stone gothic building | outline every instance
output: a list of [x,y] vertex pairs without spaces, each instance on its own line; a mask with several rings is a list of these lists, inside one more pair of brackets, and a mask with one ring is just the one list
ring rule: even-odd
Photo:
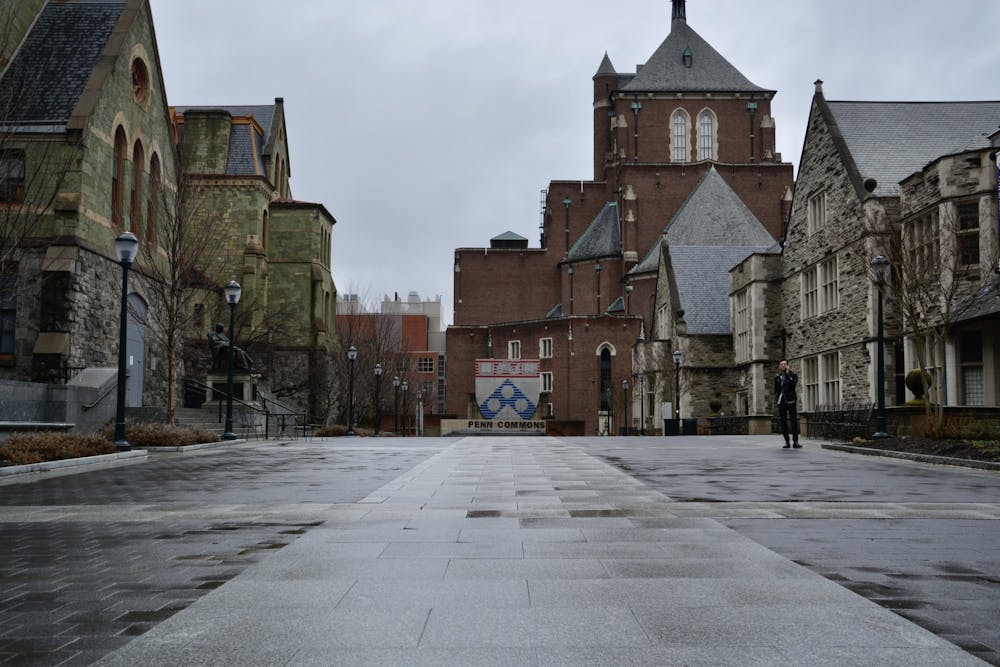
[[[679,386],[681,417],[707,415],[709,401],[720,397],[731,411],[736,378],[732,362],[727,272],[751,253],[772,251],[783,234],[792,183],[792,167],[775,152],[775,124],[770,107],[775,92],[753,83],[687,24],[684,0],[673,0],[669,35],[636,72],[619,73],[606,53],[593,77],[593,181],[552,181],[546,191],[541,247],[529,249],[527,240],[508,233],[492,239],[490,248],[459,248],[454,253],[454,325],[448,329],[448,413],[478,419],[474,390],[475,358],[541,358],[542,392],[540,416],[566,432],[613,433],[627,427],[659,427],[662,402],[672,401]],[[674,350],[682,352],[681,377],[675,377]]]
[[[157,269],[170,262],[169,230],[184,218],[213,228],[213,250],[224,251],[230,262],[222,272],[190,271],[184,278],[204,291],[205,329],[190,332],[197,349],[189,358],[189,372],[199,376],[198,351],[206,357],[210,310],[223,310],[220,286],[232,278],[246,284],[245,303],[257,305],[237,336],[261,327],[278,305],[286,311],[281,338],[260,336],[262,358],[275,375],[303,378],[313,372],[312,358],[323,355],[334,339],[335,291],[329,265],[332,218],[322,205],[292,201],[288,185],[290,171],[281,101],[266,106],[175,110],[168,107],[149,0],[20,0],[3,4],[0,43],[0,401],[0,421],[55,421],[97,426],[114,414],[122,272],[115,256],[114,238],[130,230],[141,243],[129,276],[128,366],[127,405],[163,407],[167,397],[166,355],[158,335]],[[180,193],[196,182],[200,195],[197,212],[184,211]],[[179,367],[175,395],[180,398],[184,366]],[[294,396],[309,405],[308,390]]]

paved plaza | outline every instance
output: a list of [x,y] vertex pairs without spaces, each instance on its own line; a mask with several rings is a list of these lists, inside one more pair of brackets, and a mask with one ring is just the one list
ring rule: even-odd
[[50,473],[0,483],[0,664],[209,665],[965,665],[1000,662],[1000,473],[876,458],[826,450],[808,439],[803,450],[781,450],[775,438],[727,436],[656,438],[346,438],[228,445],[196,452],[151,455],[148,461],[59,476]]

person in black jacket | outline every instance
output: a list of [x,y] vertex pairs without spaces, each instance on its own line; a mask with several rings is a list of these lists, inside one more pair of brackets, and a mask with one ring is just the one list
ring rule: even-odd
[[[778,416],[784,441],[783,448],[800,448],[799,439],[799,427],[797,413],[797,391],[798,375],[790,369],[787,359],[782,359],[779,363],[779,371],[774,380],[774,389],[775,403],[778,409]],[[789,441],[789,429],[791,433],[791,445]]]

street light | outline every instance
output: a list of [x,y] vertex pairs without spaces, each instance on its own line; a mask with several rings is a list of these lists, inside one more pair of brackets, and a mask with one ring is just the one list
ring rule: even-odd
[[346,435],[356,435],[354,428],[354,368],[358,353],[357,348],[352,344],[347,351],[347,355],[349,362],[349,402],[348,429]]
[[889,260],[883,256],[879,255],[873,259],[870,265],[870,276],[878,288],[877,331],[877,366],[876,370],[877,398],[876,432],[872,435],[874,439],[889,438],[886,427],[885,404],[884,367],[883,305],[883,290],[889,278],[891,266]]
[[408,421],[407,406],[407,400],[408,382],[405,380],[403,380],[401,386],[402,391],[403,395],[403,410],[404,418],[403,431],[403,435],[405,438],[407,426],[406,423]]
[[241,296],[242,288],[235,280],[231,280],[224,289],[225,297],[230,309],[229,340],[228,368],[227,373],[227,402],[225,428],[221,438],[225,440],[233,440],[237,437],[233,430],[232,406],[233,402],[233,378],[234,356],[234,326],[235,310]]
[[398,435],[399,429],[398,408],[399,410],[399,390],[401,382],[399,376],[394,376],[392,382],[394,390],[394,434]]
[[127,309],[128,271],[137,254],[138,240],[136,236],[126,230],[115,239],[115,250],[118,261],[122,268],[122,279],[120,313],[119,353],[118,366],[116,422],[114,440],[115,447],[120,451],[129,451],[131,447],[126,438],[125,427],[126,355],[127,323]]
[[623,379],[622,382],[624,405],[625,421],[624,419],[625,430],[624,435],[629,435],[629,410],[628,393],[629,385],[627,379]]
[[645,395],[643,389],[645,375],[644,371],[639,371],[637,375],[638,383],[638,390],[640,394],[640,435],[644,435],[645,431],[644,412]]
[[673,353],[673,358],[675,365],[675,413],[678,420],[680,419],[679,398],[680,394],[679,387],[679,380],[680,366],[682,359],[682,354],[680,350],[675,350]]
[[379,435],[381,415],[381,401],[380,397],[381,385],[381,378],[383,371],[382,365],[378,362],[375,366],[374,371],[376,379],[376,393],[375,416],[375,426],[374,431],[375,437]]

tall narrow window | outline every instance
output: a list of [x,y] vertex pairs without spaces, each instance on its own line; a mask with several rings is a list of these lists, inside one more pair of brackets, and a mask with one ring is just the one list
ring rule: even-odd
[[959,358],[962,392],[962,402],[968,406],[981,406],[985,405],[982,332],[978,331],[967,331],[959,333]]
[[155,244],[156,232],[156,212],[158,204],[157,200],[160,195],[160,165],[158,155],[154,152],[150,159],[149,176],[149,183],[147,195],[147,206],[146,239],[148,244]]
[[749,304],[749,290],[743,289],[734,296],[734,316],[733,329],[735,336],[735,344],[736,362],[748,362],[751,358],[750,337]]
[[674,112],[671,123],[671,157],[673,162],[685,162],[689,160],[688,141],[688,115],[682,108]]
[[808,200],[807,205],[807,230],[810,235],[816,232],[826,225],[826,194],[825,191],[811,196]]
[[835,256],[822,262],[819,266],[819,276],[821,289],[820,298],[820,313],[831,311],[839,308],[839,286],[838,263],[837,257]]
[[139,232],[142,173],[144,154],[141,142],[137,140],[134,147],[133,157],[132,181],[131,186],[130,225],[131,231],[138,236]]
[[15,354],[16,295],[16,272],[0,272],[0,355],[11,356]]
[[801,318],[804,319],[817,315],[817,279],[815,267],[811,267],[801,273]]
[[267,250],[268,234],[269,212],[265,210],[262,217],[261,244],[262,248],[266,251]]
[[553,354],[553,342],[552,338],[541,338],[540,341],[540,358],[552,358]]
[[699,114],[698,127],[699,144],[698,155],[698,160],[715,160],[715,121],[714,114],[710,111],[706,109]]
[[816,409],[819,404],[820,382],[819,383],[818,357],[811,357],[803,360],[802,373],[802,380],[805,390],[803,407],[805,411],[811,411]]
[[546,392],[553,392],[553,372],[542,372],[541,375],[541,391]]
[[521,350],[520,341],[508,341],[508,359],[521,359]]
[[821,355],[822,388],[821,399],[824,403],[831,405],[839,405],[841,396],[840,381],[840,364],[839,353],[837,351]]
[[123,128],[119,126],[116,130],[114,148],[112,182],[112,222],[119,230],[122,226],[123,181],[125,172],[125,165],[127,149],[127,142]]
[[959,255],[959,261],[961,265],[966,266],[978,265],[980,261],[979,252],[979,210],[978,203],[967,203],[957,205],[957,248]]
[[605,411],[610,411],[612,386],[611,383],[611,355],[610,350],[605,347],[601,350],[600,357],[600,410]]
[[0,150],[0,202],[7,203],[18,203],[23,201],[24,191],[25,157],[23,150]]

